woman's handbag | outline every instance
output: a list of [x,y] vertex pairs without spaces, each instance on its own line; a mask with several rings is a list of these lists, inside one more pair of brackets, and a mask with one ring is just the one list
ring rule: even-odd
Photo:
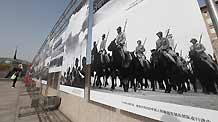
[[16,78],[16,73],[14,73],[11,77],[10,79],[13,80]]

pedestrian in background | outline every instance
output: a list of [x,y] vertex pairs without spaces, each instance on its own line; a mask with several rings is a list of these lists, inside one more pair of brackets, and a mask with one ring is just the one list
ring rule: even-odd
[[14,71],[16,72],[12,75],[11,80],[13,80],[12,88],[15,88],[15,86],[19,73],[19,71]]
[[22,64],[20,64],[12,70],[14,71],[14,72],[12,76],[11,75],[11,80],[13,80],[12,87],[13,88],[15,88],[15,85],[17,81],[19,75],[23,68]]

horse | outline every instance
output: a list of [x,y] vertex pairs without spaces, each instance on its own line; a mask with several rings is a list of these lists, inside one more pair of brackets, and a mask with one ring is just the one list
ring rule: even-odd
[[155,81],[156,82],[157,81],[159,85],[159,89],[163,90],[167,90],[166,89],[163,82],[164,80],[168,80],[167,75],[162,64],[159,59],[159,55],[157,51],[152,51],[150,62],[151,62],[151,74],[152,74],[150,78],[153,90],[154,91],[155,91],[156,85]]
[[[103,56],[103,60],[101,60],[101,53],[96,51],[94,52],[93,53],[91,67],[92,76],[94,76],[94,81],[93,86],[95,86],[95,85],[99,87],[100,89],[102,85],[102,84],[101,80],[100,80],[102,76],[104,80],[103,84],[105,88],[107,84],[108,86],[107,80],[109,76],[109,67],[110,59],[107,58],[107,59],[104,57],[108,56],[109,58],[108,54],[105,54],[105,56]],[[95,76],[94,73],[94,72],[96,72]]]
[[194,74],[199,80],[203,89],[202,90],[203,93],[209,94],[211,91],[213,94],[217,94],[217,90],[215,86],[216,80],[218,79],[217,72],[218,71],[216,71],[211,67],[209,65],[204,59],[202,59],[198,53],[194,51],[190,51],[189,54],[190,59],[192,62],[191,64],[193,71]]
[[[130,66],[130,71],[132,72],[130,76],[131,86],[130,88],[134,87],[134,90],[136,93],[137,87],[138,86],[140,85],[141,89],[143,89],[143,85],[146,89],[148,86],[147,79],[148,79],[150,72],[150,63],[146,58],[143,63],[144,65],[141,64],[138,58],[135,54],[135,52],[130,52],[131,56],[132,56],[132,60]],[[143,78],[145,81],[145,83],[143,83]],[[134,82],[135,80],[136,78],[136,83]]]
[[[165,89],[165,93],[170,93],[172,87],[176,90],[178,90],[177,92],[181,94],[183,91],[182,87],[187,79],[187,75],[185,71],[183,70],[181,66],[179,66],[169,59],[161,52],[154,51],[152,54],[151,59],[152,73],[152,77],[151,77],[153,92],[155,89],[155,83],[153,82],[157,81],[159,82],[159,86],[163,89]],[[163,80],[164,82],[167,88],[164,88],[163,84]],[[178,89],[177,88],[178,86]]]
[[111,42],[108,47],[108,51],[111,51],[112,53],[112,59],[110,67],[111,67],[112,74],[111,78],[112,76],[112,83],[111,90],[114,90],[115,88],[115,83],[116,75],[115,75],[118,69],[119,73],[119,77],[124,90],[124,92],[128,92],[129,84],[130,73],[131,73],[129,69],[131,67],[129,67],[132,60],[132,59],[129,53],[125,53],[125,59],[122,58],[121,53],[121,48],[118,47],[115,41],[115,39],[112,41]]

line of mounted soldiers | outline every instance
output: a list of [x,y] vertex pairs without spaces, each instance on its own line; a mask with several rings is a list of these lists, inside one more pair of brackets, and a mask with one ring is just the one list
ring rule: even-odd
[[[184,60],[180,55],[179,57],[179,53],[176,53],[175,50],[176,47],[173,48],[175,49],[172,49],[173,47],[170,45],[169,38],[172,38],[172,34],[169,34],[169,28],[166,37],[164,37],[162,32],[159,32],[155,34],[160,38],[156,41],[156,49],[152,49],[151,52],[152,52],[156,51],[161,53],[173,62],[179,66],[183,66],[186,64],[183,64]],[[215,60],[213,60],[211,56],[205,53],[206,48],[201,43],[201,38],[198,44],[198,40],[194,38],[189,41],[193,44],[192,45],[190,48],[190,52],[196,52],[202,59],[203,60],[208,63],[209,66],[215,70],[218,71],[217,63],[216,59],[214,58]],[[121,26],[116,29],[118,34],[116,38],[116,43],[119,49],[120,47],[121,49],[121,55],[125,60],[125,52],[127,51],[127,47],[126,38],[125,32],[122,32]],[[135,50],[135,53],[139,60],[142,66],[144,65],[143,63],[146,58],[144,54],[145,50],[144,45],[146,41],[145,39],[144,43],[143,45],[141,40],[138,40],[137,42],[137,46]],[[102,40],[100,45],[100,49],[99,51],[101,55],[101,61],[103,61],[103,56],[107,53],[105,47],[106,49],[106,45],[107,39],[106,34],[103,34],[102,36]],[[97,48],[98,42],[94,42],[94,46],[92,52],[97,52],[98,49]],[[202,39],[202,34],[201,37]]]
[[[188,61],[188,62],[177,53],[175,51],[176,46],[173,50],[172,48],[174,47],[171,46],[169,41],[172,35],[173,34],[169,34],[170,29],[168,29],[166,36],[167,37],[164,37],[162,32],[159,32],[155,34],[158,36],[158,40],[156,42],[156,49],[152,49],[151,51],[152,55],[155,52],[161,54],[173,63],[182,68],[183,69],[187,69],[189,64],[193,64],[193,60]],[[199,41],[199,42],[194,38],[189,41],[193,44],[190,48],[189,55],[190,58],[190,54],[194,54],[196,56],[202,61],[211,69],[215,72],[218,73],[218,69],[217,62],[209,55],[205,53],[206,48],[201,44],[202,34]],[[123,32],[120,26],[117,29],[117,35],[115,39],[115,42],[117,46],[120,50],[120,54],[123,60],[124,60],[129,57],[125,54],[128,53],[127,49],[127,45],[125,31],[125,25]],[[145,50],[144,45],[146,40],[145,40],[143,45],[141,40],[138,40],[136,50],[135,48],[134,53],[138,59],[142,67],[147,64],[145,64],[146,60],[146,58],[144,54]],[[109,55],[108,57],[105,47],[106,49],[106,44],[109,32],[106,38],[106,34],[103,34],[99,52],[101,56],[101,63],[102,61],[103,63],[106,58],[106,62],[110,60]],[[92,61],[94,60],[94,56],[96,52],[98,52],[97,46],[99,42],[94,42],[94,46],[92,50]],[[205,75],[207,74],[202,74]],[[208,87],[210,86],[205,86]]]

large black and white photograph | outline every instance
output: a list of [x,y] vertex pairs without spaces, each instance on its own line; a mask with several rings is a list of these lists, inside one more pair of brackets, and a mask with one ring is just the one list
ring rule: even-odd
[[87,40],[88,30],[87,26],[88,22],[87,23],[88,13],[88,4],[87,0],[81,0],[80,4],[76,7],[74,14],[71,17],[67,28],[65,31],[65,39],[66,37],[65,46],[65,51],[63,60],[63,64],[61,78],[61,83],[60,90],[66,91],[67,92],[71,94],[74,94],[81,97],[84,97],[85,80],[86,60],[86,50]]
[[137,114],[159,120],[165,115],[170,117],[174,117],[183,122],[188,122],[203,121],[214,122],[218,121],[215,115],[218,115],[218,97],[217,93],[218,87],[218,66],[211,43],[197,0],[106,0],[94,0],[94,20],[92,32],[91,79],[91,86],[90,99],[94,101]]
[[51,55],[50,55],[51,57],[49,67],[49,73],[60,72],[62,68],[63,61],[64,49],[65,43],[63,39],[65,34],[64,32],[60,34],[61,35],[51,40],[51,45],[52,43],[51,50]]
[[33,78],[35,81],[39,81],[41,83],[46,85],[48,81],[48,74],[50,65],[51,55],[50,57],[52,49],[52,45],[50,41],[46,41],[42,46],[39,51],[37,55],[34,57],[33,62],[33,74],[34,74]]

